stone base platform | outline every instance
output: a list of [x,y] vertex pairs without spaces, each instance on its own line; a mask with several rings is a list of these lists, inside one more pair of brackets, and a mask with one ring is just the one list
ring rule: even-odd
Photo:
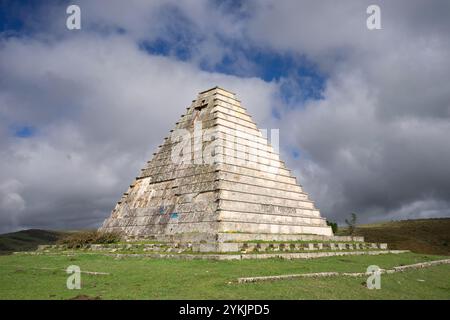
[[[151,246],[142,244],[141,251],[136,251],[136,247],[128,245],[121,247],[121,245],[92,245],[89,247],[73,250],[66,249],[62,246],[48,245],[40,246],[36,252],[28,252],[28,254],[65,254],[97,252],[105,255],[112,256],[118,259],[127,258],[177,259],[184,259],[191,260],[195,259],[208,260],[230,260],[263,259],[277,258],[286,259],[309,259],[336,256],[363,255],[397,254],[411,252],[408,250],[392,250],[382,249],[352,250],[345,248],[337,249],[333,251],[325,250],[297,251],[268,251],[240,252],[218,253],[207,252],[205,253],[192,251],[192,247],[167,248],[156,245]],[[378,247],[385,247],[382,243]]]
[[135,239],[131,237],[127,237],[127,241],[132,242],[143,240],[163,242],[174,243],[202,243],[206,242],[208,243],[215,242],[219,243],[226,242],[240,242],[263,241],[281,242],[288,241],[324,241],[347,242],[364,242],[364,237],[350,236],[328,236],[312,234],[284,234],[262,233],[234,233],[230,232],[212,233],[193,233],[167,234],[159,234],[149,235],[144,238],[140,237]]
[[234,242],[212,243],[201,243],[192,245],[192,251],[204,253],[213,252],[230,253],[234,252],[249,253],[262,253],[285,252],[331,251],[338,251],[381,250],[387,250],[387,244],[383,243],[348,242],[338,242],[334,241],[322,242],[313,242],[309,241],[295,242],[274,242]]
[[397,251],[388,250],[387,243],[364,243],[361,238],[349,237],[328,237],[325,241],[307,237],[308,240],[292,240],[288,237],[285,241],[271,241],[257,240],[233,242],[228,238],[224,238],[225,242],[159,242],[155,241],[135,242],[128,242],[113,244],[95,244],[87,245],[81,248],[71,249],[63,245],[40,245],[36,253],[86,252],[97,252],[120,257],[133,256],[157,257],[165,258],[169,257],[210,259],[253,259],[272,258],[276,257],[290,259],[297,259],[341,255],[396,253]]
[[[327,252],[316,252],[278,253],[256,254],[189,254],[185,255],[165,254],[151,254],[145,256],[152,258],[168,258],[191,259],[221,260],[235,260],[258,259],[264,259],[277,258],[290,260],[297,259],[311,259],[324,257],[356,255],[369,255],[392,254],[397,254],[411,252],[408,250],[381,250],[375,251],[349,251]],[[120,254],[116,254],[116,258],[129,257],[134,255]]]

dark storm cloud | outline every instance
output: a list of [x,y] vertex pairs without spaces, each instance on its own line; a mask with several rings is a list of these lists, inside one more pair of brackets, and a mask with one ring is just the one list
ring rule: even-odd
[[[310,102],[293,112],[286,112],[283,119],[287,119],[288,125],[297,127],[292,143],[304,152],[306,158],[294,160],[305,185],[317,199],[324,214],[340,221],[351,212],[356,212],[366,221],[388,219],[439,216],[448,216],[450,199],[450,97],[450,42],[446,35],[450,27],[450,20],[442,18],[449,15],[448,2],[441,1],[421,2],[381,2],[383,29],[377,34],[369,33],[365,30],[353,32],[343,26],[338,33],[324,30],[321,35],[346,36],[346,48],[352,52],[330,68],[326,52],[335,40],[315,42],[310,47],[318,57],[317,61],[330,71],[323,100]],[[307,44],[312,39],[297,39],[299,45]]]

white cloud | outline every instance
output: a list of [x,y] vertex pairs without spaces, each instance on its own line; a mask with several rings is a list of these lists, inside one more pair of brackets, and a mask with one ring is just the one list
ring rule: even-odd
[[20,182],[14,179],[9,179],[0,184],[0,211],[8,214],[0,218],[3,226],[2,230],[9,230],[18,227],[18,217],[26,208],[26,202],[22,197],[20,193],[22,189],[22,186]]

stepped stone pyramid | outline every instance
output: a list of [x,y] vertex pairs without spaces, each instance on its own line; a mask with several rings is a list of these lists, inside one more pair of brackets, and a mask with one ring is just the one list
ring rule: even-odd
[[119,231],[128,239],[151,239],[175,241],[223,242],[253,240],[294,240],[317,236],[324,238],[333,236],[331,229],[290,171],[280,159],[278,155],[234,94],[218,87],[199,93],[164,142],[124,194],[100,229],[104,231]]

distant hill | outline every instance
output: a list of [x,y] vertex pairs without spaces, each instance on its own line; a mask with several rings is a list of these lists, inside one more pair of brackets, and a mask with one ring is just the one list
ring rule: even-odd
[[56,243],[56,241],[63,237],[66,233],[57,231],[53,231],[34,229],[30,229],[21,231],[10,233],[0,235],[0,254],[7,254],[16,251],[25,251],[32,250],[36,249],[38,245],[45,244],[51,244]]
[[[417,253],[445,255],[450,255],[450,218],[441,218],[437,219],[428,219],[406,220],[370,224],[357,226],[356,234],[365,237],[366,242],[383,242],[387,243],[391,249],[407,249]],[[342,229],[337,234],[345,234],[346,229]]]

